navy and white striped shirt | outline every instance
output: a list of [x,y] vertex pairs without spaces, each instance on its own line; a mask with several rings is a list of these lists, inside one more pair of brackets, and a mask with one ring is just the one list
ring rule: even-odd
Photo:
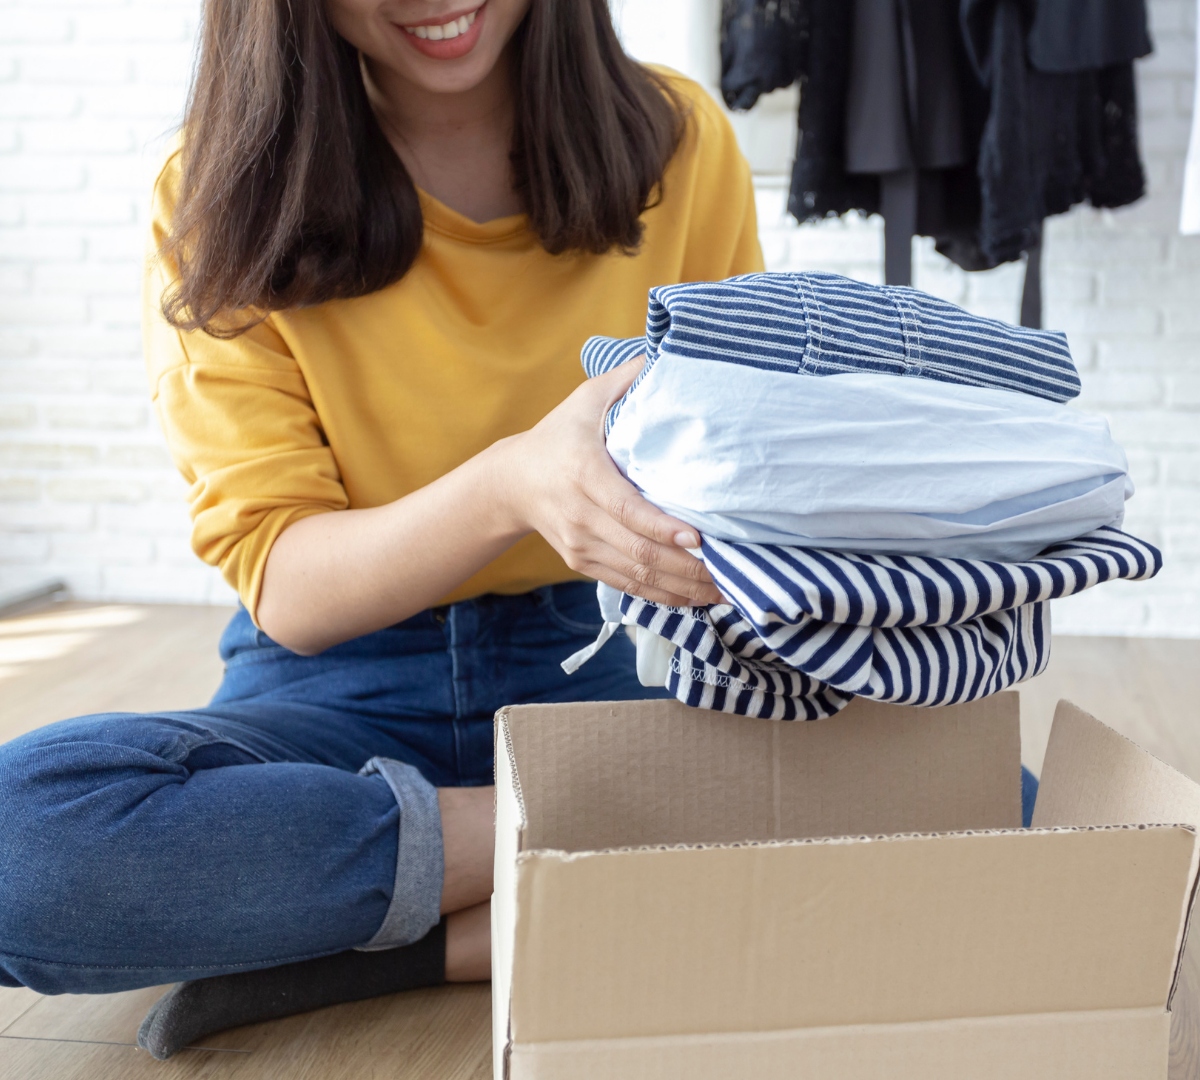
[[[590,378],[644,353],[647,361],[638,381],[650,370],[662,350],[676,356],[719,361],[777,371],[816,376],[856,372],[897,375],[1022,392],[1060,403],[1078,396],[1081,383],[1063,333],[1025,328],[972,315],[956,306],[909,287],[869,285],[831,273],[759,273],[719,281],[663,286],[650,290],[645,338],[625,339],[593,337],[584,344],[580,359]],[[606,433],[620,410],[620,401],[609,411]]]
[[666,686],[684,704],[742,715],[785,720],[825,718],[836,713],[855,696],[908,705],[933,706],[967,702],[995,693],[1042,672],[1050,655],[1050,600],[1069,596],[1107,580],[1147,580],[1162,568],[1159,550],[1116,529],[1106,528],[1053,548],[1023,563],[995,563],[976,560],[841,554],[817,550],[703,540],[702,557],[715,583],[732,604],[674,609],[622,593],[619,606],[625,620],[676,645]]

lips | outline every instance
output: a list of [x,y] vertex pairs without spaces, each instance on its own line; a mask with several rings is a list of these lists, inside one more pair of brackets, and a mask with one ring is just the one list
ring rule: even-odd
[[407,41],[421,53],[435,59],[448,60],[460,58],[470,52],[479,38],[487,1],[474,8],[452,12],[416,23],[398,25]]

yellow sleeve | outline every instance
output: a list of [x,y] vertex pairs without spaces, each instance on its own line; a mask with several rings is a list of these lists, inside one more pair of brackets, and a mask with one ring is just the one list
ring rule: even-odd
[[765,268],[758,232],[755,193],[750,167],[738,144],[730,121],[715,101],[705,92],[704,110],[706,135],[716,162],[713,172],[721,177],[714,185],[714,199],[724,204],[725,211],[737,224],[727,276],[763,272]]
[[143,340],[152,397],[173,460],[189,485],[193,549],[202,560],[220,567],[226,580],[236,589],[252,617],[256,614],[266,562],[275,539],[293,522],[311,514],[347,508],[348,498],[298,364],[269,321],[232,340],[220,340],[199,332],[180,333],[161,314],[161,297],[172,275],[156,254],[167,229],[178,175],[177,151],[168,161],[156,184],[143,296]]
[[736,240],[728,276],[764,272],[765,265],[758,232],[755,195],[748,163],[742,157],[741,162],[745,167],[743,176],[739,178],[738,188],[741,217],[741,227]]
[[[765,270],[758,234],[754,186],[750,167],[741,151],[729,119],[715,99],[702,86],[666,68],[656,68],[667,76],[693,107],[681,156],[693,160],[690,225],[693,234],[689,239],[682,280],[710,280]],[[685,145],[694,139],[694,148]]]

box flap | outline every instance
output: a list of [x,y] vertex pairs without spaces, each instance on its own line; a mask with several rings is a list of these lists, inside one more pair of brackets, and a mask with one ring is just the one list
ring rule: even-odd
[[1007,692],[967,705],[928,709],[902,707],[855,700],[840,715],[823,721],[786,723],[728,716],[667,701],[515,706],[502,711],[499,718],[509,732],[526,818],[525,847],[578,851],[644,844],[710,842],[1020,826],[1019,695]]
[[526,851],[519,856],[509,1023],[515,1043],[929,1021],[962,1017],[1166,1006],[1184,894],[1197,845],[1195,831],[1182,827],[1124,828],[1072,831],[1015,831],[919,837],[801,841],[716,847],[677,847],[584,854]]
[[[1069,701],[1058,703],[1049,740],[1032,824],[1036,826],[1148,823],[1182,823],[1200,827],[1200,785],[1161,761]],[[1200,864],[1200,854],[1191,867],[1176,948],[1176,962],[1171,997],[1178,978],[1178,968],[1188,936]]]
[[1036,826],[1160,823],[1182,823],[1200,827],[1200,786],[1078,707],[1066,700],[1058,702],[1047,748],[1032,825]]

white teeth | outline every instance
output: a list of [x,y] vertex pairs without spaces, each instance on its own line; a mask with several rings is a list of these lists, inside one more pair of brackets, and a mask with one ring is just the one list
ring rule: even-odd
[[458,19],[439,26],[428,26],[402,27],[406,32],[419,38],[431,40],[445,40],[452,39],[466,32],[475,21],[478,9],[458,18]]

